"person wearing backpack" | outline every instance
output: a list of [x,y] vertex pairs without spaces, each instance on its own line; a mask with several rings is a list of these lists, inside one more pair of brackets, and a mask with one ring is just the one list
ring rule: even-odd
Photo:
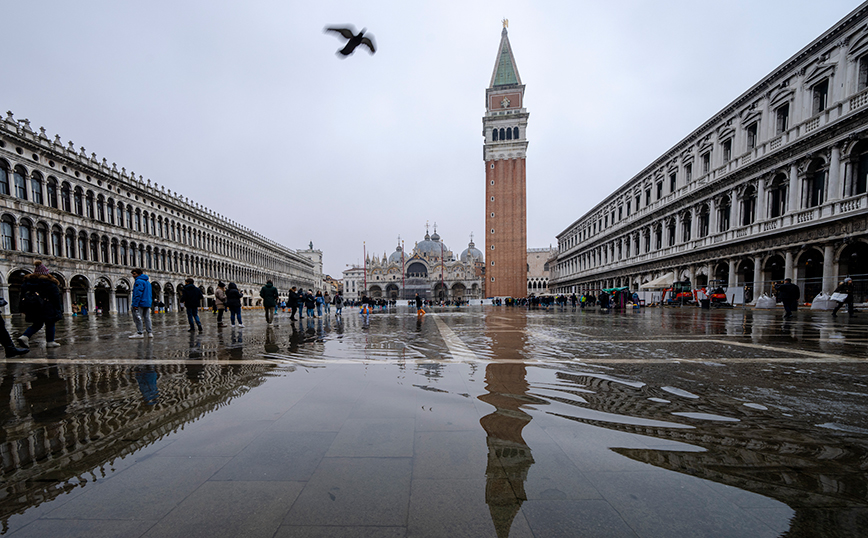
[[29,338],[45,326],[46,344],[47,348],[61,347],[59,343],[55,342],[55,323],[63,317],[62,303],[59,282],[50,274],[48,269],[40,260],[36,260],[34,272],[24,277],[24,281],[21,289],[20,310],[25,314],[25,320],[31,324],[19,339],[23,348],[29,348]]

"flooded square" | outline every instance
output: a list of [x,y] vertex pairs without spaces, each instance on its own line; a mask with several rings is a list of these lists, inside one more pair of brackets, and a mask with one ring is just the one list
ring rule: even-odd
[[[154,339],[127,340],[133,321],[124,316],[65,319],[58,327],[59,348],[47,349],[37,340],[28,355],[2,361],[2,534],[10,536],[263,536],[491,537],[560,536],[666,537],[673,536],[863,536],[868,528],[868,418],[868,327],[863,319],[833,320],[828,313],[804,311],[787,323],[776,313],[747,310],[650,309],[617,314],[570,308],[542,310],[500,307],[436,308],[423,317],[400,307],[363,316],[348,307],[344,316],[290,322],[288,313],[277,313],[275,327],[267,327],[261,311],[249,312],[245,329],[218,328],[208,313],[203,334],[188,333],[181,315],[154,314]],[[24,321],[13,318],[11,325],[20,332]]]

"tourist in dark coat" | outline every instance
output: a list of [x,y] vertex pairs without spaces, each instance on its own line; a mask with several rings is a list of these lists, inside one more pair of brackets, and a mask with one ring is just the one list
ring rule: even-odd
[[854,307],[853,288],[852,279],[848,277],[835,289],[833,293],[838,293],[846,295],[846,297],[843,302],[837,300],[837,304],[833,310],[832,315],[833,317],[837,317],[838,310],[845,304],[848,306],[848,311],[849,317],[855,317]]
[[314,310],[316,306],[316,300],[312,289],[305,294],[304,299],[304,304],[307,311],[307,315],[311,318],[315,318]]
[[242,293],[237,289],[237,285],[233,282],[229,282],[226,293],[226,306],[230,312],[230,319],[232,327],[235,328],[236,318],[240,328],[244,328],[241,317]]
[[25,319],[32,324],[20,338],[22,347],[29,347],[29,338],[44,326],[46,337],[46,347],[51,348],[61,346],[55,340],[55,323],[63,317],[62,303],[59,283],[49,272],[48,268],[40,261],[36,259],[34,272],[24,277],[24,281],[21,290],[21,298],[20,309],[25,315]]
[[290,320],[295,322],[296,318],[295,317],[296,313],[299,309],[299,294],[296,290],[298,289],[294,286],[289,290],[287,302],[291,310],[291,315]]
[[267,325],[272,325],[273,323],[276,306],[279,299],[278,289],[274,286],[272,281],[268,280],[265,285],[261,288],[260,293],[263,303]]
[[783,305],[785,310],[784,319],[790,319],[798,307],[798,301],[800,297],[800,288],[796,285],[792,283],[792,279],[786,278],[783,284],[777,285],[777,296]]
[[182,294],[182,300],[185,306],[190,327],[189,332],[195,332],[194,321],[200,333],[203,329],[198,314],[198,309],[204,296],[201,290],[195,286],[193,278],[186,278]]

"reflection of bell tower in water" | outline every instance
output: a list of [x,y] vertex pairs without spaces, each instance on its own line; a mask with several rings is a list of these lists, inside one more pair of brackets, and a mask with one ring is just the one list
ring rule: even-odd
[[486,366],[485,377],[487,393],[479,396],[479,400],[493,406],[495,410],[479,420],[487,435],[488,457],[486,472],[486,501],[498,537],[507,537],[514,519],[526,497],[524,486],[529,469],[534,462],[530,448],[522,437],[522,431],[532,418],[520,408],[531,403],[542,403],[527,394],[529,386],[526,380],[526,368],[520,354],[524,346],[523,333],[519,331],[510,330],[502,332],[489,331],[493,355],[498,359],[506,362],[492,362]]
[[529,115],[524,107],[524,86],[521,82],[507,33],[507,23],[504,19],[504,27],[490,85],[486,92],[486,111],[483,120],[486,202],[485,207],[486,230],[485,235],[486,278],[485,287],[487,297],[524,297],[527,293],[526,171],[526,152],[527,148],[526,129]]

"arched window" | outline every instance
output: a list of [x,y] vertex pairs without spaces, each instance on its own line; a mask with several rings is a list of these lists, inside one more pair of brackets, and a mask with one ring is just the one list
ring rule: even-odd
[[118,201],[117,206],[117,225],[121,227],[125,226],[124,225],[124,206],[122,202]]
[[805,180],[804,201],[803,207],[810,208],[820,206],[824,201],[826,173],[823,160],[817,159],[812,162],[808,169]]
[[97,219],[102,222],[105,222],[105,201],[104,197],[101,193],[97,198]]
[[0,161],[0,194],[9,195],[10,193],[8,174],[8,164],[4,161]]
[[36,228],[36,244],[35,244],[37,253],[41,255],[49,255],[48,240],[49,234],[47,225],[43,223],[39,223]]
[[47,184],[47,201],[49,206],[56,209],[58,208],[57,189],[57,182],[55,178],[49,176]]
[[100,243],[100,260],[104,263],[109,263],[109,240],[107,236],[102,236]]
[[8,215],[4,215],[0,221],[0,241],[2,241],[2,248],[5,250],[15,250],[14,227],[14,221],[12,217]]
[[25,219],[20,221],[19,226],[19,249],[23,252],[33,252],[32,237],[32,223],[28,220]]
[[53,226],[51,233],[51,255],[58,257],[63,256],[63,235],[62,230],[57,226]]
[[498,141],[499,139],[499,134],[498,129],[494,128],[496,129],[492,129],[492,135],[493,141]]
[[782,216],[787,211],[787,176],[783,174],[779,174],[773,180],[769,190],[769,217],[774,218]]
[[124,240],[120,245],[120,264],[124,265],[128,265],[127,254],[127,244]]
[[128,205],[126,207],[126,227],[130,229],[130,230],[134,229],[133,226],[133,211],[132,206]]
[[[851,176],[844,186],[844,195],[845,197],[868,193],[868,141],[862,140],[853,149],[851,153],[852,164],[853,163]],[[868,59],[863,59],[866,65],[868,65]]]
[[513,138],[515,139],[519,139],[519,129],[518,127],[514,127],[513,130]]
[[691,235],[692,217],[690,213],[686,212],[682,218],[682,242],[689,242],[691,239]]
[[756,207],[756,189],[751,185],[745,189],[742,199],[742,206],[741,225],[746,226],[751,224],[755,221]]
[[44,204],[43,191],[42,184],[43,186],[43,178],[39,172],[34,171],[31,175],[31,189],[33,201],[38,204]]
[[[149,215],[147,211],[145,211],[140,215],[143,219],[144,223],[144,233],[148,233],[148,229]],[[138,223],[140,216],[138,210],[136,214],[137,225],[140,223]],[[141,229],[138,225],[139,231],[141,231]]]
[[730,227],[731,205],[731,199],[727,196],[720,199],[718,214],[718,232],[723,232],[728,231]]
[[129,248],[129,264],[134,267],[138,267],[137,262],[136,256],[137,254],[137,250],[136,243],[130,241]]
[[151,235],[157,235],[156,224],[156,220],[154,214],[151,214],[150,219],[150,223],[151,232],[150,230]]
[[512,129],[510,128],[506,128],[506,139],[508,140],[512,140],[513,136]]
[[99,236],[95,234],[91,234],[90,239],[90,261],[100,261],[99,254]]
[[65,235],[65,239],[66,257],[73,259],[75,258],[75,232],[71,228],[66,231]]
[[20,166],[16,166],[13,171],[14,195],[20,199],[27,200],[26,178],[26,171]]
[[111,263],[116,265],[119,264],[119,245],[117,239],[112,239],[111,244]]
[[709,209],[708,205],[704,205],[700,208],[699,215],[699,238],[706,237],[709,233],[709,224],[710,222]]
[[84,213],[83,200],[83,192],[80,187],[76,187],[73,192],[74,213],[82,217]]
[[141,219],[141,213],[139,209],[136,209],[135,214],[135,230],[139,232],[143,231],[142,230]]
[[79,255],[80,259],[84,260],[88,260],[88,237],[86,232],[80,231],[78,237],[78,247]]
[[89,190],[86,194],[86,200],[85,198],[86,206],[86,213],[88,218],[95,219],[95,208],[94,193]]
[[61,187],[61,200],[62,210],[67,212],[71,212],[71,188],[70,183],[64,182]]
[[499,132],[500,138],[500,140],[506,140],[505,128],[500,128]]

